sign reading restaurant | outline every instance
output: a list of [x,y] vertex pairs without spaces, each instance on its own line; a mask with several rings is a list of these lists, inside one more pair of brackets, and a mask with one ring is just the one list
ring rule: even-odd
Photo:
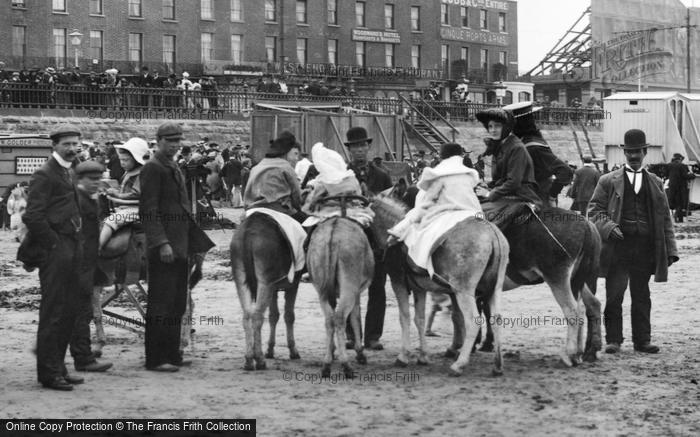
[[508,10],[508,6],[507,2],[503,1],[491,0],[441,0],[442,3],[468,7],[497,9],[506,11]]
[[352,40],[356,41],[360,41],[382,43],[400,44],[400,37],[399,33],[391,31],[380,31],[360,29],[352,29]]
[[508,36],[504,34],[476,30],[446,27],[441,27],[440,32],[441,38],[447,40],[461,41],[468,42],[507,46],[508,44]]

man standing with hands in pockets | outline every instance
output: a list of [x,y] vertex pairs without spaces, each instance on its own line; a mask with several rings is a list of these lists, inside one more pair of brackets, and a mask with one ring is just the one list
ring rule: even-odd
[[179,367],[190,364],[182,359],[179,349],[182,317],[186,306],[188,281],[188,256],[208,251],[214,244],[193,220],[184,177],[173,158],[179,149],[183,133],[180,126],[173,122],[166,122],[157,129],[157,150],[154,157],[145,164],[141,172],[141,200],[139,213],[147,238],[148,278],[149,286],[145,336],[146,368],[153,371],[170,372],[178,371]]

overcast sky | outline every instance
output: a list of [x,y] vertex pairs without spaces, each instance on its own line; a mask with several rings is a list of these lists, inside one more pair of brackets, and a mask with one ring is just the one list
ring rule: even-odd
[[[517,0],[518,6],[518,38],[519,72],[525,73],[535,66],[553,48],[556,43],[574,23],[590,4],[590,0]],[[687,6],[700,6],[700,0],[680,0]]]

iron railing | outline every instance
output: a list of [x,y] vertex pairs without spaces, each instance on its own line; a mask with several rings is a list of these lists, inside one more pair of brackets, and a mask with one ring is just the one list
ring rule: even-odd
[[[0,83],[0,108],[82,109],[97,110],[135,110],[178,111],[182,115],[174,114],[173,118],[187,118],[186,111],[206,111],[228,113],[239,113],[250,111],[255,103],[339,105],[386,114],[405,115],[409,113],[409,105],[397,98],[383,98],[352,95],[320,96],[301,94],[280,94],[222,90],[184,90],[172,88],[149,88],[106,86],[12,83]],[[414,107],[431,120],[473,121],[477,112],[489,108],[499,106],[494,104],[435,101],[408,98]],[[590,125],[600,125],[607,113],[600,109],[560,107],[548,107],[536,113],[536,121],[545,124],[567,124],[569,120],[585,122]]]

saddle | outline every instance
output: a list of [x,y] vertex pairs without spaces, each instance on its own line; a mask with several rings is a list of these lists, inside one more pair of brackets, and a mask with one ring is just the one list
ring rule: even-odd
[[131,284],[146,278],[146,258],[147,244],[145,234],[140,224],[135,223],[124,226],[118,230],[103,248],[98,260],[98,266],[95,279],[95,285],[110,285],[114,283]]
[[374,218],[374,212],[368,207],[369,201],[366,197],[355,195],[338,195],[336,196],[326,196],[318,199],[311,207],[313,215],[306,220],[303,225],[307,227],[314,226],[327,219],[333,217],[347,218],[356,222],[364,228],[369,227]]
[[[410,273],[409,278],[409,282],[411,276],[415,276],[425,278],[429,278],[430,276],[427,270],[415,264],[408,254],[408,250],[407,245],[403,244],[399,247],[405,260],[405,265]],[[440,287],[449,289],[451,288],[450,284],[439,275],[440,274],[435,273],[431,279],[434,283]]]

